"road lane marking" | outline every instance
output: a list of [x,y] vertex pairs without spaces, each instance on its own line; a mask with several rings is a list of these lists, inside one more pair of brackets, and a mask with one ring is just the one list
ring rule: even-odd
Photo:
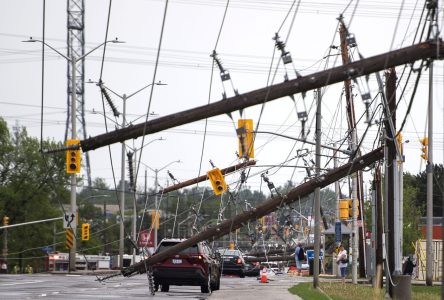
[[11,283],[2,284],[2,286],[13,286],[18,285],[29,284],[36,283],[45,282],[42,280],[34,280],[32,281],[19,282]]

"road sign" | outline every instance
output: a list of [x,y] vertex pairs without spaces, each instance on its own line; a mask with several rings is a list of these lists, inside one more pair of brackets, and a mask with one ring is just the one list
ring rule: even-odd
[[73,230],[70,228],[68,229],[66,229],[66,241],[65,245],[67,249],[72,249],[73,246],[74,236]]
[[140,230],[138,241],[138,247],[142,248],[145,247],[154,247],[154,230],[142,230],[141,232]]
[[70,212],[64,214],[63,222],[64,229],[73,228],[75,228],[75,222],[76,218],[74,213]]
[[335,242],[340,243],[342,240],[341,223],[342,222],[336,222],[335,225]]
[[44,246],[46,247],[42,247],[41,250],[46,253],[52,252],[53,251],[53,247],[49,246]]

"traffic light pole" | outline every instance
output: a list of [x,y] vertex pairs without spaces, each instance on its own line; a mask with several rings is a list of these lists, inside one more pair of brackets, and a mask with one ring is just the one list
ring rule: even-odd
[[157,222],[157,215],[159,211],[158,206],[158,192],[157,194],[158,188],[158,174],[159,170],[157,169],[154,170],[155,174],[155,188],[154,186],[155,196],[154,211],[155,215],[153,224],[154,228],[154,249],[158,248],[157,247],[158,241],[158,230],[157,228],[159,224],[157,223],[159,222],[160,224],[160,218]]
[[[71,222],[71,228],[74,233],[73,245],[69,252],[69,271],[76,271],[76,241],[77,231],[76,233],[77,225],[77,214],[76,195],[76,191],[77,181],[76,172],[71,175],[71,186],[70,201],[71,213],[75,215],[75,222]],[[71,137],[73,140],[77,140],[76,117],[76,92],[76,61],[72,52],[72,55],[70,61],[72,65],[71,68],[72,73],[71,76],[72,81],[71,82],[71,126],[72,128]]]
[[428,150],[426,170],[427,178],[427,197],[426,214],[427,218],[426,229],[426,286],[432,286],[433,282],[433,262],[434,258],[433,253],[433,240],[432,242],[433,234],[433,60],[429,66],[429,92],[428,115]]

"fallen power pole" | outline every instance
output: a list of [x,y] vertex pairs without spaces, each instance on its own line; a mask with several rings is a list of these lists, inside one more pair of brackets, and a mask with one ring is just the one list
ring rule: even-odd
[[312,90],[332,84],[366,75],[392,67],[409,63],[422,59],[442,57],[444,53],[442,43],[434,40],[417,44],[337,67],[273,85],[229,98],[210,104],[169,115],[86,139],[80,142],[82,151],[87,152],[105,146],[165,130],[171,128],[219,115],[228,113],[295,94]]
[[[187,186],[193,185],[206,180],[208,179],[208,175],[202,175],[202,176],[179,183],[165,188],[158,191],[157,194],[162,194],[167,193],[183,188]],[[228,174],[240,169],[256,164],[256,160],[250,160],[252,161],[247,161],[221,170],[221,173],[224,175]]]
[[291,190],[286,194],[282,196],[277,196],[266,201],[249,211],[244,212],[211,228],[205,230],[184,241],[149,258],[121,270],[121,273],[125,276],[130,276],[139,273],[145,273],[148,267],[156,263],[160,262],[177,253],[201,241],[207,240],[212,241],[233,231],[246,225],[247,222],[260,218],[279,208],[292,203],[303,197],[307,196],[313,192],[315,188],[323,188],[348,175],[371,165],[377,161],[383,158],[383,153],[382,148],[378,148],[344,165],[319,176],[306,182]]

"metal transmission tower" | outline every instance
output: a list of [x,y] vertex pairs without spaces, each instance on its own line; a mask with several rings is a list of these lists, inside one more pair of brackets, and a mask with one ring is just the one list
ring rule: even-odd
[[[67,57],[83,57],[85,53],[84,24],[84,0],[67,0],[67,52],[68,50]],[[71,109],[72,105],[70,103],[71,99],[71,93],[75,92],[77,101],[76,110],[76,116],[80,126],[78,126],[78,136],[85,139],[87,138],[84,104],[84,59],[81,59],[76,65],[76,75],[75,90],[72,88],[72,64],[68,61],[67,76],[68,85],[67,94],[67,115],[65,135],[65,140],[67,139],[70,128]],[[86,151],[85,156],[87,177],[88,181],[88,186],[92,186],[89,155]]]

